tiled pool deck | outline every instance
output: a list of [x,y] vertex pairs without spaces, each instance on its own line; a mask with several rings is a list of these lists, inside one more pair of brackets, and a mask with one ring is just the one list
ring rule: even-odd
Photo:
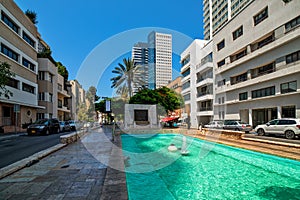
[[[107,138],[111,139],[111,129],[107,128],[87,134],[84,138],[93,141],[95,136],[100,137],[100,140],[97,140],[97,147],[92,155],[82,140],[68,146],[44,158],[34,165],[25,168],[15,173],[0,180],[0,199],[79,199],[127,199],[126,177],[124,172],[107,166],[116,166],[120,169],[124,168],[122,152],[118,146],[120,146],[120,139],[118,136],[113,146]],[[185,130],[184,133],[191,136],[233,146],[285,157],[300,161],[300,148],[268,144],[259,142],[236,139],[229,137],[225,137],[205,136],[201,134],[196,130],[189,131]],[[98,160],[106,159],[108,164],[103,164]]]

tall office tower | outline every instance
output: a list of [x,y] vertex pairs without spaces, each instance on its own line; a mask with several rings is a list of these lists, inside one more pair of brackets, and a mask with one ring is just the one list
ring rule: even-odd
[[160,88],[158,87],[166,86],[172,79],[172,35],[170,34],[160,33],[152,31],[148,36],[148,46],[149,44],[148,53],[148,69],[149,73],[148,82],[148,87],[151,89]]
[[212,39],[213,34],[225,23],[228,21],[237,14],[241,10],[250,2],[254,0],[203,0],[203,18],[204,40],[208,40]]
[[132,57],[134,64],[134,65],[139,67],[139,69],[133,81],[133,93],[134,93],[138,92],[139,88],[144,87],[148,87],[148,43],[139,42],[133,46],[132,51]]

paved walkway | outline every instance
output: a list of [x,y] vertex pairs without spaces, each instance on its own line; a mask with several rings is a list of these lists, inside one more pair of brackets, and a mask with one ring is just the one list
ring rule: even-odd
[[[125,173],[117,169],[122,169],[123,158],[119,149],[110,142],[111,136],[111,129],[103,128],[88,134],[79,141],[64,148],[56,152],[41,160],[37,163],[0,180],[0,199],[24,200],[25,199],[46,199],[44,200],[58,199],[66,200],[69,199],[75,200],[94,199],[127,199],[127,193]],[[113,166],[115,169],[107,166]],[[117,140],[117,144],[121,142]]]

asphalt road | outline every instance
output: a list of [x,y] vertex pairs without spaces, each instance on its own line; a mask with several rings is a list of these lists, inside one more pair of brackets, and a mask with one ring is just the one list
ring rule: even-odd
[[2,168],[20,160],[24,158],[26,158],[38,152],[46,149],[60,143],[60,136],[69,133],[65,132],[67,133],[54,134],[46,136],[32,136],[22,135],[14,137],[6,138],[7,139],[1,138],[0,139],[0,168]]

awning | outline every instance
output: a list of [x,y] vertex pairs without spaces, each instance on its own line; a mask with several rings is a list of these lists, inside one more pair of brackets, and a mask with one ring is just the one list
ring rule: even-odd
[[167,122],[174,121],[179,119],[179,117],[167,117],[165,118],[164,118],[160,121],[164,122]]

